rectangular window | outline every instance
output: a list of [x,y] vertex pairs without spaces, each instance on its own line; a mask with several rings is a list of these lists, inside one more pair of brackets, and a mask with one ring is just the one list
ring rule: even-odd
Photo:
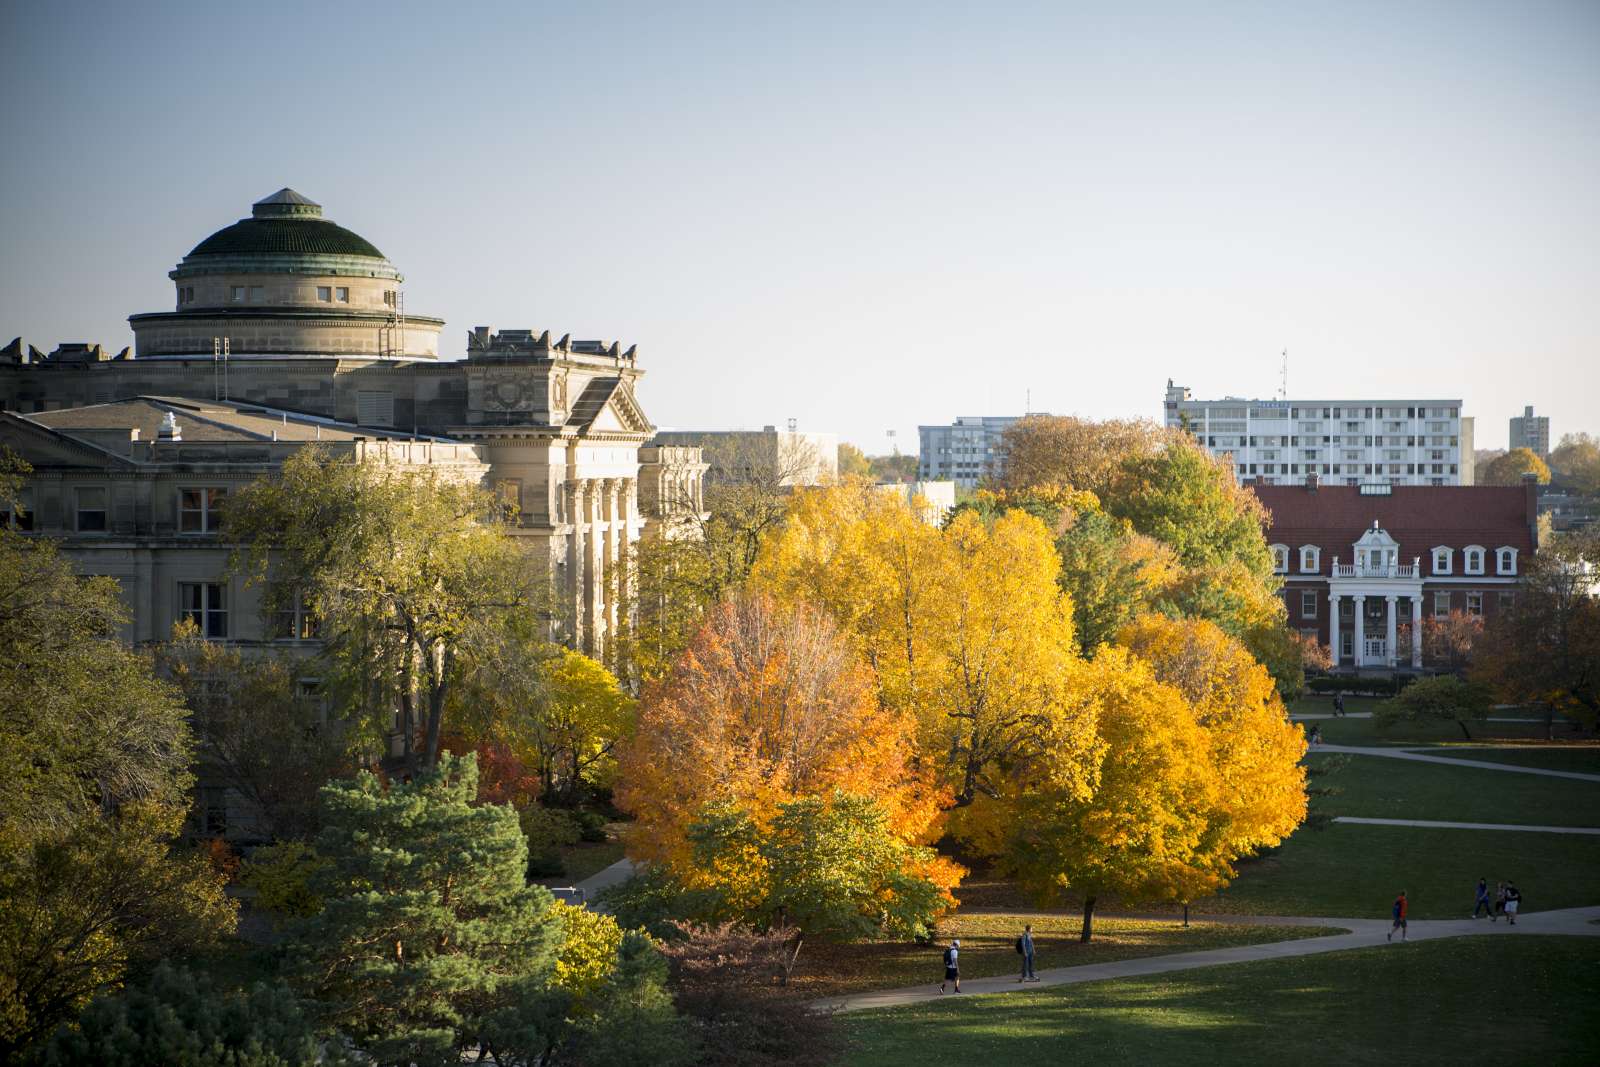
[[107,518],[107,490],[102,487],[84,487],[75,490],[76,511],[75,528],[76,532],[104,532],[108,529]]
[[1515,594],[1509,591],[1501,591],[1498,595],[1498,599],[1497,608],[1499,612],[1506,612],[1514,608]]
[[264,302],[264,287],[260,286],[251,286],[249,289],[249,301],[253,303],[260,303]]
[[332,298],[332,287],[320,286],[317,289],[317,300],[323,302],[331,302]]
[[1470,591],[1466,593],[1466,608],[1467,614],[1474,616],[1482,616],[1483,612],[1483,596],[1482,592]]
[[1434,613],[1435,617],[1445,617],[1450,614],[1451,606],[1451,593],[1448,591],[1437,591],[1434,596]]
[[1311,590],[1304,590],[1301,594],[1301,614],[1303,618],[1316,619],[1318,611],[1318,594]]
[[34,527],[33,513],[28,492],[25,490],[14,508],[10,502],[0,499],[0,528],[8,528],[19,531],[31,531]]
[[319,627],[308,600],[303,594],[291,595],[273,611],[271,636],[277,640],[313,640],[318,637]]
[[246,287],[242,286],[232,286],[230,292],[230,297],[232,302],[240,303],[245,301],[246,297]]
[[335,293],[337,302],[349,303],[349,287],[337,287]]
[[182,533],[198,534],[215,533],[221,528],[220,508],[226,494],[226,488],[180,488],[179,528]]
[[179,617],[194,623],[201,635],[209,639],[225,639],[228,635],[228,616],[226,604],[226,586],[220,583],[179,583]]
[[392,392],[384,391],[357,391],[357,423],[366,426],[394,426],[394,397]]

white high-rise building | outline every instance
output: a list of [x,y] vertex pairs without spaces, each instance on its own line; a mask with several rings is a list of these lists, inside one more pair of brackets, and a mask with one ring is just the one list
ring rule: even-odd
[[1168,380],[1164,408],[1165,425],[1186,428],[1214,455],[1231,457],[1236,477],[1266,484],[1290,484],[1313,474],[1330,484],[1471,485],[1474,479],[1473,418],[1461,416],[1461,399],[1381,399],[1249,400],[1233,397],[1216,400],[1194,400],[1189,390]]
[[988,474],[1000,475],[1004,460],[1001,443],[1005,429],[1019,420],[1020,416],[964,416],[947,425],[919,425],[920,450],[918,478],[925,481],[946,480],[955,482],[958,487],[973,488]]

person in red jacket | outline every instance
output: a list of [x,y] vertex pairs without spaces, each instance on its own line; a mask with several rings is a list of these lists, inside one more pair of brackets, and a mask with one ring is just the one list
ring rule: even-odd
[[1405,891],[1401,890],[1392,907],[1393,925],[1386,939],[1392,941],[1392,936],[1395,929],[1400,930],[1404,942],[1406,939],[1408,903]]

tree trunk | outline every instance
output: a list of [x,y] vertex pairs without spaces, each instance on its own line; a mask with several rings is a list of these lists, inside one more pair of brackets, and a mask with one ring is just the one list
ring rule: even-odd
[[1553,712],[1553,704],[1547,703],[1545,718],[1546,740],[1554,741]]
[[1473,739],[1464,720],[1456,719],[1457,723],[1467,741],[1472,741]]
[[1085,898],[1083,909],[1083,919],[1080,939],[1081,943],[1090,943],[1092,935],[1093,914],[1096,898],[1092,895]]
[[429,682],[426,752],[426,769],[431,770],[437,767],[442,728],[442,720],[447,692],[447,680],[450,667],[450,659],[447,649],[437,645],[431,654]]

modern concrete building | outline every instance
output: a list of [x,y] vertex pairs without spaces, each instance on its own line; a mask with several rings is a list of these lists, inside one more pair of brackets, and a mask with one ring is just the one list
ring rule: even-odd
[[931,526],[941,526],[956,504],[956,487],[954,481],[920,481],[909,483],[878,483],[873,486],[874,491],[896,497],[917,508],[919,515],[925,523]]
[[1515,487],[1459,486],[1323,485],[1312,475],[1301,485],[1252,484],[1252,489],[1271,515],[1266,534],[1283,587],[1289,625],[1329,645],[1337,668],[1418,669],[1424,666],[1421,644],[1409,636],[1426,616],[1444,617],[1456,612],[1489,618],[1509,603],[1537,546],[1536,486],[1531,482]]
[[1526,406],[1522,416],[1512,417],[1509,421],[1509,449],[1527,448],[1542,459],[1548,459],[1550,448],[1550,437],[1549,418],[1545,416],[1535,416],[1533,406]]
[[[550,331],[473,329],[462,361],[437,358],[441,320],[406,312],[400,272],[371,243],[323,218],[320,206],[287,188],[255,204],[251,215],[196,244],[170,274],[176,288],[176,310],[131,316],[136,346],[113,355],[99,345],[64,345],[46,353],[17,339],[0,352],[0,408],[6,409],[5,436],[35,467],[36,529],[60,534],[84,567],[120,567],[139,640],[163,636],[189,610],[179,585],[224,583],[215,531],[186,529],[191,500],[201,501],[279,464],[285,452],[317,439],[372,459],[449,464],[486,482],[521,505],[515,534],[526,541],[531,565],[546,570],[564,605],[557,635],[578,647],[602,655],[627,597],[617,584],[631,545],[662,508],[698,501],[704,465],[693,448],[661,447],[635,393],[643,373],[634,346],[551,337]],[[222,640],[267,639],[231,585],[221,595],[227,620]],[[183,440],[156,437],[166,414],[172,414]]]
[[922,425],[918,427],[920,444],[918,478],[925,481],[948,480],[963,488],[975,488],[986,476],[1003,474],[1004,456],[1001,446],[1004,431],[1022,416],[964,416],[947,425]]
[[1293,484],[1314,473],[1326,484],[1358,485],[1379,482],[1395,485],[1461,486],[1474,484],[1473,419],[1462,416],[1460,399],[1249,400],[1232,397],[1216,400],[1194,400],[1189,390],[1168,380],[1164,405],[1165,425],[1185,428],[1215,455],[1229,457],[1237,479],[1269,484]]

